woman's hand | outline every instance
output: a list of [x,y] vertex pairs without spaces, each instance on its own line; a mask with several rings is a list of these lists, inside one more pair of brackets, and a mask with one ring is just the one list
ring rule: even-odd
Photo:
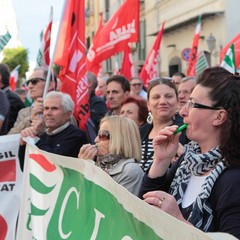
[[94,158],[97,154],[98,150],[96,146],[97,145],[86,144],[82,146],[79,152],[78,157],[78,158],[88,160],[93,160]]
[[175,126],[170,126],[163,128],[165,129],[160,130],[159,134],[153,139],[153,146],[154,150],[153,163],[149,171],[148,175],[150,178],[154,178],[163,176],[166,172],[172,160],[176,154],[179,144],[179,137],[181,133],[179,133],[175,135],[173,133],[177,128],[179,126],[173,125]]
[[155,206],[159,208],[163,211],[171,215],[179,220],[184,222],[190,224],[187,220],[185,220],[180,210],[174,197],[171,195],[163,191],[151,191],[153,192],[149,192],[143,195],[144,201],[149,204]]

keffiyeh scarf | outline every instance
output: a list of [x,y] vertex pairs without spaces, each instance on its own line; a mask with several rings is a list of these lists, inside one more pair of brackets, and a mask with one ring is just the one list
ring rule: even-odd
[[202,154],[199,145],[195,142],[190,142],[186,147],[185,155],[183,161],[176,172],[176,173],[170,188],[170,194],[175,197],[178,204],[181,209],[181,205],[187,186],[192,174],[198,176],[200,176],[210,171],[210,174],[206,178],[199,194],[193,204],[192,210],[189,216],[188,221],[192,223],[196,227],[204,231],[208,231],[211,226],[213,218],[213,211],[209,201],[209,197],[211,193],[213,186],[217,179],[226,167],[220,151],[218,147],[211,149],[209,152]]

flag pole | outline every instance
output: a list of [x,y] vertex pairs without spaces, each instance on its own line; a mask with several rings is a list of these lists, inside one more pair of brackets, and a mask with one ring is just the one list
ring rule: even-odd
[[64,3],[60,20],[60,22],[57,33],[56,40],[54,47],[52,58],[50,60],[50,65],[49,65],[47,77],[45,86],[43,95],[43,99],[45,99],[46,94],[47,94],[50,81],[50,77],[52,72],[53,64],[54,59],[56,51],[58,39],[60,34],[60,30],[62,26],[63,18],[66,6],[66,4],[67,0],[65,0]]
[[13,70],[17,70],[22,66],[20,64],[16,66]]

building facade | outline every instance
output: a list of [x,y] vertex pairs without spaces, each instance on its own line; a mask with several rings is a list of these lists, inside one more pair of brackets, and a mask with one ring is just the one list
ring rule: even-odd
[[[240,0],[147,0],[140,0],[140,42],[132,46],[134,66],[138,67],[142,66],[155,40],[156,36],[160,29],[163,22],[166,21],[162,41],[160,48],[160,54],[158,66],[160,76],[170,76],[178,70],[186,74],[188,62],[186,61],[185,54],[191,47],[199,15],[201,15],[201,27],[202,26],[199,43],[198,51],[204,51],[211,67],[220,63],[220,51],[226,44],[240,32],[240,14],[237,13],[240,8]],[[89,45],[97,29],[100,13],[102,11],[105,23],[109,19],[123,2],[122,0],[96,0],[94,2],[90,0],[85,3],[90,8],[94,6],[94,13],[89,18],[87,26],[88,31],[86,31]],[[107,73],[112,70],[116,56],[103,65]],[[117,56],[121,66],[122,54],[120,53]]]

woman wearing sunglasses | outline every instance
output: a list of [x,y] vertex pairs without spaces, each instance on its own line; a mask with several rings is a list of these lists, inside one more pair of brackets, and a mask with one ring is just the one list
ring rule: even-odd
[[140,135],[138,127],[134,121],[123,116],[107,116],[102,119],[100,125],[100,129],[97,136],[95,140],[96,145],[92,145],[88,144],[84,145],[80,150],[78,158],[83,159],[93,159],[97,156],[96,160],[96,164],[105,171],[118,183],[127,189],[131,192],[136,195],[138,194],[142,179],[144,174],[141,168],[137,162],[141,159],[141,144]]
[[181,110],[181,114],[184,118],[184,122],[188,124],[187,131],[187,137],[192,140],[189,144],[185,145],[185,152],[172,167],[168,169],[172,157],[175,156],[178,146],[180,133],[174,135],[177,126],[170,126],[162,129],[153,141],[154,151],[154,158],[153,163],[149,171],[144,177],[143,183],[141,187],[140,196],[148,203],[157,207],[182,221],[190,224],[206,232],[226,232],[240,238],[240,149],[239,145],[240,141],[240,77],[232,74],[220,67],[213,67],[205,70],[198,78],[197,85],[191,94],[190,99],[187,103]]

